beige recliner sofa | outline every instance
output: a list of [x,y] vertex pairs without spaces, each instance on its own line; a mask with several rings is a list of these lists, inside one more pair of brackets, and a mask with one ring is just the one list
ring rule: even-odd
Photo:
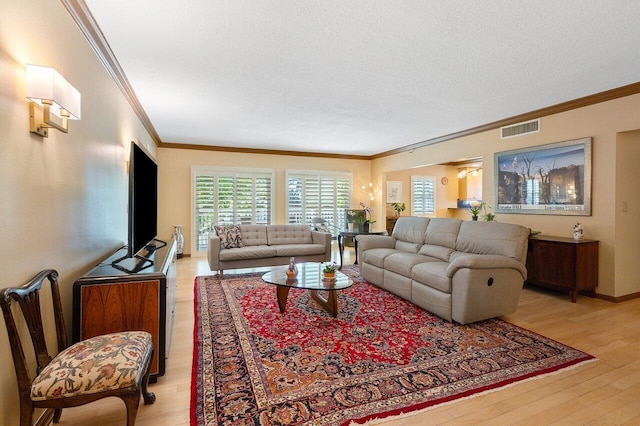
[[282,265],[288,264],[291,257],[295,257],[295,262],[327,262],[331,260],[331,234],[327,232],[314,231],[307,225],[239,225],[242,247],[222,248],[220,239],[214,232],[209,235],[208,259],[210,270],[219,272],[220,277],[225,269],[247,268],[254,267]]
[[446,320],[464,324],[512,313],[516,310],[520,293],[527,275],[525,266],[529,229],[519,225],[494,222],[474,222],[445,218],[399,217],[391,236],[366,235],[358,236],[358,254],[361,275],[367,281],[401,297]]

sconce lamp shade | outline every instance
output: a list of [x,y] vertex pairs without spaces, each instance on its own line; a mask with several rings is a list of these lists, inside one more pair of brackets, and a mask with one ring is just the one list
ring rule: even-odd
[[81,94],[58,73],[55,69],[48,67],[33,65],[27,65],[27,98],[33,102],[43,107],[48,103],[50,112],[60,118],[64,118],[80,120],[81,116]]

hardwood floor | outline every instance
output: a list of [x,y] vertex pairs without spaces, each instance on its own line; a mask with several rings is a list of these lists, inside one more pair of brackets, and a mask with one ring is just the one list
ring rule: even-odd
[[[640,425],[640,299],[617,304],[580,295],[576,304],[570,303],[568,295],[537,288],[524,288],[517,312],[503,319],[595,355],[599,360],[568,371],[538,379],[519,383],[502,390],[453,403],[405,418],[388,420],[380,424],[399,426],[420,425],[552,425]],[[177,290],[176,314],[171,345],[169,349],[166,374],[149,387],[157,396],[155,404],[148,406],[140,405],[136,425],[189,425],[189,415],[193,330],[193,283],[195,275],[212,275],[205,258],[184,258],[177,261]],[[81,407],[64,409],[59,425],[123,425],[126,420],[124,405],[119,399],[110,398]],[[345,263],[353,261],[352,249],[346,249]],[[338,248],[334,247],[334,259]]]

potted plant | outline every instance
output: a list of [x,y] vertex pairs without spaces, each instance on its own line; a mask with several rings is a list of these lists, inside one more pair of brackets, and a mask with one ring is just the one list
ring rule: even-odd
[[484,206],[484,202],[475,200],[470,202],[470,210],[472,214],[472,218],[473,222],[478,220],[478,215],[480,211]]
[[370,228],[370,224],[372,224],[376,222],[371,220],[370,219],[372,212],[372,208],[367,206],[362,202],[359,202],[360,206],[364,209],[365,213],[364,217],[360,216],[359,231],[362,232],[368,233]]
[[484,214],[483,215],[483,219],[488,222],[494,221],[496,217],[496,215],[495,214],[491,212],[487,212],[487,208],[491,209],[491,206],[486,206],[486,203],[483,203],[483,210]]
[[322,270],[323,276],[325,279],[334,279],[337,268],[337,267],[336,263],[332,262],[330,263],[326,263],[323,268]]
[[399,203],[393,202],[395,203],[391,203],[392,208],[396,211],[395,212],[396,216],[400,216],[402,211],[403,212],[406,208],[405,203]]

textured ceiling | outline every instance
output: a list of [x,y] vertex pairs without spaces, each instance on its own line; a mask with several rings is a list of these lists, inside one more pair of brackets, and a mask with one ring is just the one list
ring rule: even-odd
[[85,0],[162,142],[249,148],[368,155],[380,153],[640,81],[640,3],[636,0],[435,1],[237,0]]

